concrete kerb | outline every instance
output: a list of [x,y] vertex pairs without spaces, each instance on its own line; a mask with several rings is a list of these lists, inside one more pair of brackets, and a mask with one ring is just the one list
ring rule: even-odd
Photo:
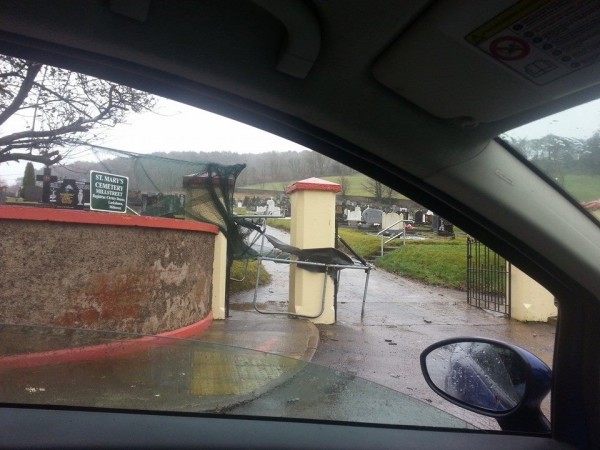
[[303,356],[302,360],[309,362],[311,361],[318,347],[320,340],[320,336],[318,328],[311,322],[307,321],[311,329],[310,336],[309,334],[308,340],[307,347]]
[[[211,334],[210,330],[182,339],[189,343],[198,342],[199,362],[207,365],[197,374],[204,378],[196,388],[202,390],[195,394],[186,389],[171,392],[151,391],[160,395],[151,396],[136,394],[136,386],[131,386],[132,390],[123,391],[121,383],[117,383],[116,390],[109,396],[110,388],[101,395],[84,387],[73,393],[68,385],[65,395],[73,394],[72,401],[83,406],[120,408],[124,406],[122,392],[133,395],[127,400],[130,407],[154,410],[167,410],[185,412],[222,412],[262,396],[292,379],[306,366],[314,354],[319,342],[318,330],[311,322],[287,319],[279,320],[255,320],[248,325],[246,321],[233,319],[229,334],[223,323],[220,332],[221,336],[230,336],[226,343],[221,339],[204,339]],[[40,396],[48,396],[48,402],[52,403],[54,396],[65,388],[61,382],[60,370],[61,364],[39,366],[50,372],[40,372],[40,380],[30,379],[30,384],[45,386]],[[265,330],[249,345],[243,345],[247,333],[234,331],[241,326],[248,326],[250,332]],[[276,342],[273,337],[277,337],[278,348],[273,351],[254,355],[264,343]],[[81,359],[87,364],[101,364],[111,352],[104,354],[105,358],[98,358],[96,352]],[[223,388],[211,388],[213,380],[219,380],[221,375],[225,375]],[[164,337],[165,344],[176,343],[182,338]],[[121,356],[136,358],[136,347]],[[58,375],[55,386],[47,386],[44,382]],[[238,372],[236,363],[241,360],[242,371]],[[185,348],[195,348],[194,344],[188,345],[181,342]],[[160,360],[156,363],[163,364],[173,359]],[[287,345],[292,337],[296,338],[291,346]],[[292,330],[291,334],[283,333],[286,329]],[[244,360],[249,361],[248,365],[244,367]],[[186,382],[195,382],[191,377]],[[81,357],[81,351],[75,355]],[[16,390],[16,396],[22,391]],[[211,354],[218,356],[212,359]]]
[[[218,343],[232,347],[258,351],[300,361],[298,364],[285,370],[283,374],[248,394],[236,395],[231,398],[215,398],[213,405],[206,405],[206,398],[196,411],[210,413],[223,413],[231,409],[259,398],[290,381],[311,361],[318,347],[320,340],[319,330],[312,322],[303,319],[289,318],[271,318],[265,319],[258,317],[258,313],[248,312],[253,322],[258,323],[272,323],[272,321],[282,324],[282,329],[286,328],[290,321],[301,323],[305,332],[303,341],[305,342],[304,349],[300,356],[297,352],[287,353],[279,351],[265,352],[254,346],[242,345],[230,336],[241,336],[231,332],[223,334],[230,337],[227,343],[220,342],[207,336],[198,336],[204,342]],[[224,329],[229,324],[234,324],[242,320],[236,319],[228,319],[223,323]],[[286,334],[286,340],[294,339]],[[210,329],[205,334],[210,335]],[[214,323],[219,327],[219,322]]]

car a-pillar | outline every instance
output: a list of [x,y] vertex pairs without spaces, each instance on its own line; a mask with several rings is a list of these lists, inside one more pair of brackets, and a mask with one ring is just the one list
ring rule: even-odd
[[[286,191],[289,195],[292,212],[290,234],[290,244],[301,249],[335,247],[335,195],[343,189],[341,185],[317,178],[310,178],[293,183]],[[335,308],[334,304],[335,288],[333,279],[329,276],[299,267],[295,264],[290,264],[289,302],[289,312],[309,317],[313,323],[328,324],[335,323]]]

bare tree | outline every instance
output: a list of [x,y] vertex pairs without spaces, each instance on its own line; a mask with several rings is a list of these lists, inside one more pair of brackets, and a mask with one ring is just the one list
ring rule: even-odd
[[348,184],[348,178],[344,175],[340,175],[342,176],[337,177],[337,183],[341,185],[341,189],[340,194],[342,199],[346,199],[349,187]]
[[381,203],[383,199],[385,186],[380,182],[370,178],[368,178],[363,184],[363,188],[369,193],[373,196],[376,202]]
[[0,55],[0,127],[4,127],[4,132],[0,132],[0,162],[23,160],[51,165],[61,160],[60,149],[79,143],[88,142],[98,137],[90,131],[113,126],[124,121],[128,111],[138,112],[152,108],[155,103],[155,97],[129,87],[101,80],[82,74],[25,60]]
[[389,187],[384,185],[383,188],[383,196],[390,205],[392,203],[392,199],[395,192],[392,188]]
[[310,177],[317,177],[327,175],[328,173],[331,160],[325,156],[317,152],[310,151],[303,154],[304,162],[304,166],[306,173],[308,173]]
[[281,162],[279,156],[276,152],[271,152],[269,155],[268,162],[270,174],[271,181],[281,181],[281,175],[282,177],[281,168]]
[[301,155],[306,152],[302,152],[302,153],[291,155],[287,161],[288,169],[291,175],[291,179],[297,180],[302,178],[304,174],[304,166],[303,161]]

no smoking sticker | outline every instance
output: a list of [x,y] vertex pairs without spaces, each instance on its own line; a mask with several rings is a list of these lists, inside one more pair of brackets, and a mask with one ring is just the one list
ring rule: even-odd
[[490,44],[490,52],[495,58],[506,61],[515,61],[526,57],[530,52],[530,46],[526,41],[518,37],[512,36],[502,36],[493,40]]
[[490,56],[494,60],[536,84],[541,86],[570,75],[581,70],[586,70],[592,77],[591,66],[600,64],[600,1],[562,0],[558,1],[536,0],[521,0],[496,15],[464,37],[467,42]]

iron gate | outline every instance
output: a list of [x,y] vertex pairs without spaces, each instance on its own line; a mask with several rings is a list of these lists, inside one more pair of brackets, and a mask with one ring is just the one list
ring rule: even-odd
[[501,313],[510,318],[511,309],[510,304],[511,299],[510,290],[510,263],[473,238],[467,238],[467,301],[469,305]]

